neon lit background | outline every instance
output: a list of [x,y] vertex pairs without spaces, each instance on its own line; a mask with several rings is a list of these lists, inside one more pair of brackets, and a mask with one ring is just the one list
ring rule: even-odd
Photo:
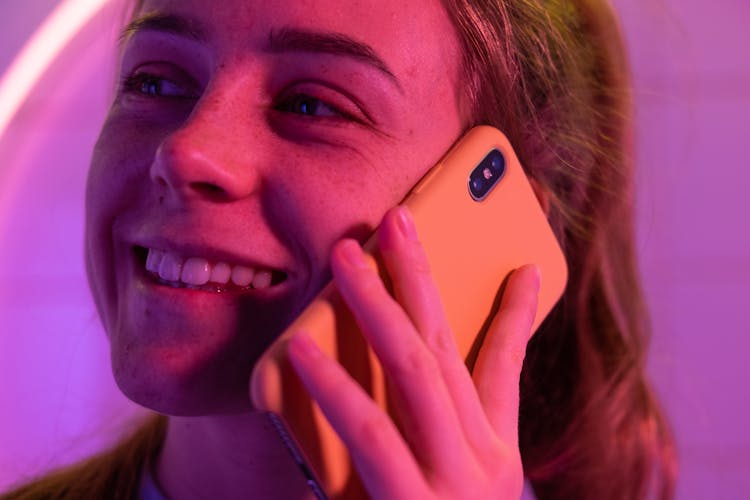
[[[750,172],[745,147],[750,126],[750,31],[750,4],[745,0],[616,0],[632,50],[638,106],[638,153],[639,163],[638,246],[656,333],[652,343],[650,370],[678,437],[682,466],[677,498],[745,498],[750,488],[749,371],[745,354],[750,348],[750,328],[745,314],[750,308],[750,225],[747,221]],[[106,109],[113,72],[113,28],[121,11],[109,2],[54,59],[0,137],[0,492],[17,479],[85,455],[113,440],[138,409],[119,395],[110,374],[106,343],[86,287],[82,254],[83,189],[88,156]],[[0,75],[4,75],[15,57],[61,1],[55,0],[0,1]]]

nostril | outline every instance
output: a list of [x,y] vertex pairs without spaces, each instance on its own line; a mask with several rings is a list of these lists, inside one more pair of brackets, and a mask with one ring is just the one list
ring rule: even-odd
[[239,166],[232,150],[222,140],[216,144],[205,137],[196,136],[190,127],[183,127],[165,139],[157,150],[151,166],[150,176],[166,196],[167,200],[174,194],[174,201],[178,203],[201,198],[217,202],[227,202],[243,198],[253,194],[260,181],[259,171],[251,164],[243,163]]

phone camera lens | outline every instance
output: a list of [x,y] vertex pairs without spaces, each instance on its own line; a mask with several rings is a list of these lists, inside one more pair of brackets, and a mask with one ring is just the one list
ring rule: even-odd
[[505,171],[505,159],[500,151],[494,149],[474,168],[469,177],[469,190],[473,200],[480,201],[484,199],[501,179]]

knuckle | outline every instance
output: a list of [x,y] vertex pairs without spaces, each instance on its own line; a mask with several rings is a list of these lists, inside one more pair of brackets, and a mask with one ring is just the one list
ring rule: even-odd
[[394,376],[398,377],[433,376],[437,374],[437,364],[435,358],[430,353],[423,349],[415,348],[411,348],[395,361],[391,368]]
[[474,499],[497,498],[519,498],[523,490],[524,477],[522,464],[519,451],[495,442],[490,450],[468,457],[454,473],[448,476],[441,474],[428,474],[428,481],[439,498],[461,498]]
[[504,446],[498,452],[492,461],[488,463],[490,474],[490,479],[495,481],[497,485],[495,489],[505,493],[505,498],[518,498],[523,490],[524,476],[522,463],[519,450]]
[[388,427],[389,423],[383,414],[376,413],[370,413],[362,417],[357,428],[357,432],[362,440],[369,443],[376,448],[382,448],[388,444],[390,435],[388,431]]
[[456,350],[455,344],[455,340],[451,331],[446,325],[440,325],[432,328],[424,334],[424,338],[426,343],[432,352],[436,354],[441,359],[445,359],[446,357],[454,354]]

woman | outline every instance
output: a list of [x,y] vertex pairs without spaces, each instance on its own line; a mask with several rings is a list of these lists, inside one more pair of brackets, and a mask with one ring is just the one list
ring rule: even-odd
[[[392,382],[411,397],[400,417],[411,424],[400,430],[300,334],[290,348],[291,361],[348,446],[369,494],[378,498],[518,498],[525,474],[538,498],[636,498],[671,495],[674,463],[668,432],[644,379],[645,316],[635,270],[631,229],[627,74],[614,20],[606,2],[577,1],[298,1],[275,4],[250,0],[142,0],[122,36],[120,84],[94,152],[87,189],[86,253],[89,282],[110,342],[113,370],[119,387],[131,400],[161,413],[114,450],[16,491],[9,498],[164,495],[170,498],[306,498],[311,494],[264,416],[251,410],[246,384],[254,361],[333,274],[355,313],[370,326]],[[472,380],[459,357],[447,352],[429,274],[414,271],[423,257],[405,210],[393,207],[466,129],[488,123],[504,131],[516,148],[566,254],[571,274],[565,296],[526,347],[539,278],[532,266],[521,268],[510,280]],[[359,244],[381,222],[380,235],[393,245],[386,264],[400,294],[393,302],[361,260]]]

